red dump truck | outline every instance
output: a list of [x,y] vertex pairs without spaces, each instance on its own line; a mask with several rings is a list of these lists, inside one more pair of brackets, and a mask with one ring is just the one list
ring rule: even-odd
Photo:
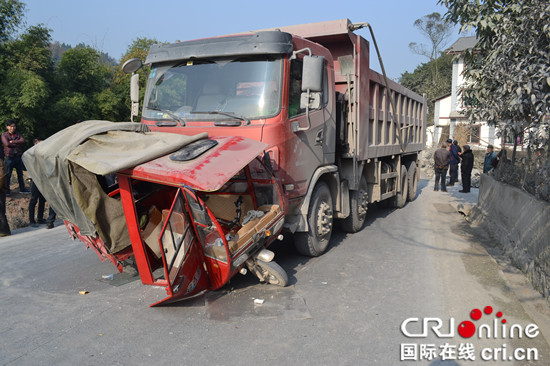
[[[418,155],[425,145],[426,100],[369,68],[369,42],[353,32],[369,24],[354,24],[347,19],[153,46],[145,62],[149,67],[140,123],[85,122],[67,128],[26,152],[23,158],[40,190],[66,224],[71,235],[95,250],[102,260],[111,260],[121,272],[126,265],[135,263],[143,283],[165,287],[168,297],[156,304],[170,302],[222,287],[232,276],[249,270],[263,281],[284,286],[289,280],[284,270],[273,261],[273,253],[265,248],[286,233],[292,234],[297,251],[306,256],[319,256],[326,250],[336,220],[348,233],[362,229],[369,203],[384,202],[393,207],[401,207],[416,197],[419,174]],[[122,65],[125,72],[134,73],[131,80],[132,120],[139,112],[138,69],[144,64],[133,58]]]
[[[425,146],[426,99],[371,70],[369,42],[353,32],[369,24],[353,24],[347,19],[291,26],[236,35],[153,46],[145,62],[151,69],[147,82],[141,121],[153,130],[188,135],[205,131],[211,136],[242,136],[267,143],[273,169],[282,182],[289,205],[285,218],[285,229],[293,234],[297,250],[304,255],[317,256],[325,252],[336,218],[347,232],[355,232],[361,229],[369,203],[385,201],[391,206],[400,207],[416,197],[419,174],[418,154]],[[126,64],[132,72],[137,68],[135,59]]]

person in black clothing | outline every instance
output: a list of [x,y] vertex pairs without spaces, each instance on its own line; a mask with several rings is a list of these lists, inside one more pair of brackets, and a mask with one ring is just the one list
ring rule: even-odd
[[6,215],[6,203],[7,181],[7,176],[4,164],[4,159],[3,148],[0,152],[0,237],[7,236],[11,235],[11,233]]
[[448,186],[454,186],[454,184],[458,182],[458,167],[460,159],[457,148],[453,143],[453,139],[448,139],[447,142],[448,149],[450,153],[450,157],[449,170],[450,180]]
[[56,214],[52,207],[50,205],[49,209],[49,213],[48,217],[46,221],[46,229],[51,229],[54,227],[54,223],[56,219]]
[[434,191],[438,191],[441,183],[441,191],[446,193],[446,173],[448,169],[450,160],[450,153],[446,143],[443,143],[440,149],[436,150],[434,154],[434,164],[435,178]]
[[[47,223],[44,219],[45,204],[46,200],[39,190],[35,183],[32,179],[32,177],[29,177],[30,185],[31,198],[29,202],[29,223],[31,227],[36,227],[40,224]],[[34,139],[34,145],[36,145],[42,141],[41,139]],[[38,203],[38,212],[35,211],[37,203]],[[37,220],[35,220],[35,212],[37,216]]]
[[462,160],[461,165],[461,171],[462,183],[463,189],[458,192],[465,193],[470,192],[471,184],[471,173],[473,168],[474,158],[473,153],[468,145],[463,145],[463,151],[461,155]]
[[[29,224],[33,227],[39,226],[37,225],[47,223],[44,219],[45,203],[46,201],[44,197],[38,189],[34,181],[31,181],[31,198],[29,202]],[[37,219],[35,222],[35,209],[38,202],[38,212],[36,212]]]
[[461,148],[458,144],[458,141],[457,140],[453,140],[453,143],[455,146],[459,155],[462,153],[462,149]]

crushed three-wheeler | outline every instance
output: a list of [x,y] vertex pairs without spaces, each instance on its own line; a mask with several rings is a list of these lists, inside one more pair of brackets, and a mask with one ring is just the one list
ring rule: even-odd
[[116,123],[101,121],[85,121],[62,131],[26,152],[24,159],[40,189],[65,223],[70,234],[95,250],[102,260],[109,260],[122,272],[124,267],[136,266],[143,284],[166,287],[168,297],[154,305],[172,302],[222,287],[236,274],[251,271],[263,282],[284,286],[288,283],[287,273],[273,260],[274,253],[264,248],[281,236],[286,206],[280,182],[273,175],[269,158],[264,157],[265,143],[241,137],[208,137],[206,133],[186,136],[147,131],[147,127],[133,123]]

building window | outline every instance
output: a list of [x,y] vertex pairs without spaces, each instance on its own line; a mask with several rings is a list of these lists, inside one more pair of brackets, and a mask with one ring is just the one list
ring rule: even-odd
[[481,125],[474,125],[470,126],[468,136],[468,140],[467,138],[468,143],[474,143],[479,144],[480,142]]

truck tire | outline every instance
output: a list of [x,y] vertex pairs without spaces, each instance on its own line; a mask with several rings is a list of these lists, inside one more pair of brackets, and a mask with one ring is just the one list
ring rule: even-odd
[[366,217],[368,206],[368,199],[367,182],[365,177],[361,175],[359,190],[354,190],[350,192],[350,215],[346,218],[340,221],[340,225],[343,231],[350,233],[354,233],[360,231],[363,227]]
[[408,192],[407,201],[411,202],[415,200],[416,199],[418,186],[417,167],[415,162],[411,162],[408,168]]
[[288,284],[288,276],[286,272],[278,263],[274,262],[264,262],[259,259],[256,263],[260,268],[267,283],[279,286],[284,287]]
[[308,232],[299,232],[294,234],[294,243],[297,250],[300,254],[313,257],[318,256],[324,253],[329,243],[332,231],[333,221],[333,209],[331,193],[327,184],[321,181],[315,187],[310,203],[308,213]]
[[396,208],[400,208],[404,207],[407,201],[408,195],[408,188],[409,186],[407,169],[403,164],[401,167],[401,188],[402,186],[401,192],[398,192],[395,196],[391,198],[392,206]]

